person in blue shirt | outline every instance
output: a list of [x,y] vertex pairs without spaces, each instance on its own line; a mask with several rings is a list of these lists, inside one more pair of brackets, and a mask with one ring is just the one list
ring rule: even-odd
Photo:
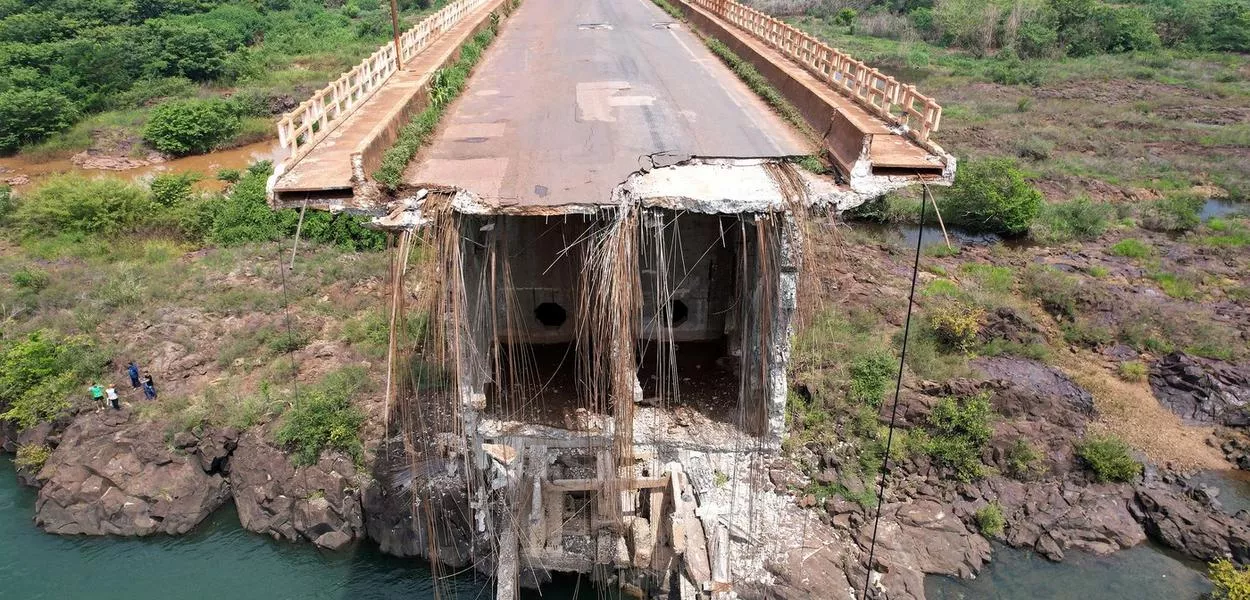
[[141,386],[140,377],[140,372],[134,361],[130,361],[126,370],[131,382],[132,388],[137,389]]

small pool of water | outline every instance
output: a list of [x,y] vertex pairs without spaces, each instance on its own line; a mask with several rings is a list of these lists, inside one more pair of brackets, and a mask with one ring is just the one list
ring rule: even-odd
[[1243,202],[1235,202],[1227,199],[1209,198],[1204,204],[1200,214],[1202,222],[1205,222],[1212,218],[1222,217],[1235,214],[1242,215],[1250,215],[1250,204]]
[[1212,589],[1204,575],[1201,565],[1151,545],[1143,545],[1102,557],[1069,551],[1063,563],[1054,563],[1031,552],[996,545],[992,562],[977,579],[968,580],[931,576],[926,579],[925,591],[929,600],[1195,600]]

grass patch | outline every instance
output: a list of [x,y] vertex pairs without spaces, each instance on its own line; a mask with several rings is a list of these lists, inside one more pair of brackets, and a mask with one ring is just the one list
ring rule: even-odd
[[990,424],[993,414],[987,395],[983,394],[968,398],[943,398],[934,407],[928,418],[927,440],[922,445],[936,463],[951,470],[958,480],[968,482],[984,476],[985,468],[980,458],[982,450],[989,441],[993,432]]
[[1192,277],[1165,272],[1152,272],[1150,276],[1168,296],[1183,300],[1194,300],[1200,295],[1198,283],[1194,281]]
[[1045,204],[1037,217],[1030,226],[1029,237],[1042,244],[1057,244],[1072,241],[1086,241],[1096,239],[1105,233],[1115,212],[1114,207],[1105,203],[1095,203],[1084,196],[1068,202]]
[[497,30],[497,22],[484,29],[461,47],[459,60],[453,65],[436,71],[430,85],[429,105],[401,130],[395,143],[384,155],[380,167],[374,174],[374,179],[393,192],[401,185],[404,171],[420,149],[430,141],[447,107],[463,90],[469,76],[485,50],[495,38]]
[[1148,370],[1145,364],[1140,361],[1126,361],[1121,363],[1117,367],[1117,374],[1122,380],[1130,382],[1138,382],[1145,381],[1148,374]]
[[1113,255],[1127,258],[1140,259],[1151,256],[1154,252],[1153,247],[1146,243],[1134,238],[1126,238],[1113,245],[1108,251]]

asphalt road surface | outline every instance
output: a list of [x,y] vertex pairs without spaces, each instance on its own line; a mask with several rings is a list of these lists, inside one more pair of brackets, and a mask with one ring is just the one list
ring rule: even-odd
[[422,152],[404,176],[409,185],[457,185],[498,206],[549,208],[570,204],[608,204],[612,190],[632,172],[652,164],[668,164],[692,156],[767,157],[808,154],[813,146],[765,105],[687,29],[647,0],[524,0],[517,11],[504,21],[499,35],[472,76],[465,92],[451,107],[434,142]]

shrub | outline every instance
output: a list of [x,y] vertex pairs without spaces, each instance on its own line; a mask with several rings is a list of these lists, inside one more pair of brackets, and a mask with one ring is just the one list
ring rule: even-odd
[[95,234],[114,234],[132,231],[153,217],[147,190],[115,178],[89,179],[79,175],[64,175],[50,178],[41,186],[24,197],[14,214],[14,220],[18,223],[23,234],[52,236],[64,233]]
[[193,184],[199,180],[199,176],[193,173],[185,173],[181,174],[165,174],[156,176],[149,186],[152,194],[153,201],[160,206],[168,208],[182,205],[191,199]]
[[1051,244],[1077,240],[1086,241],[1096,239],[1105,232],[1114,213],[1114,207],[1105,203],[1094,203],[1084,196],[1065,203],[1054,203],[1045,205],[1029,230],[1030,237],[1038,242]]
[[1008,475],[1020,480],[1029,480],[1041,474],[1046,469],[1041,463],[1042,456],[1025,438],[1017,438],[1007,450],[1005,456],[1007,463]]
[[1126,381],[1133,382],[1145,381],[1148,371],[1146,365],[1139,361],[1126,361],[1119,364],[1117,368],[1117,373],[1120,378]]
[[215,179],[231,184],[237,183],[241,179],[242,175],[241,171],[237,169],[220,169],[217,173]]
[[1002,512],[1002,506],[997,501],[993,501],[976,510],[974,514],[974,518],[977,524],[979,531],[984,535],[992,537],[999,536],[1003,533],[1005,525],[1005,519]]
[[12,89],[0,93],[0,153],[10,153],[24,145],[37,142],[51,135],[68,129],[78,118],[78,113],[72,102],[56,91],[50,90]]
[[162,152],[177,155],[200,154],[208,152],[220,143],[232,137],[242,124],[234,106],[224,100],[211,99],[207,100],[179,100],[164,103],[154,109],[143,131],[143,138]]
[[1018,57],[1005,52],[999,56],[986,63],[985,72],[987,78],[996,83],[1004,85],[1022,85],[1039,86],[1042,81],[1042,71],[1037,65],[1022,60]]
[[1210,597],[1214,600],[1250,600],[1250,568],[1239,567],[1227,559],[1222,558],[1208,565],[1210,579],[1215,587]]
[[1147,257],[1153,254],[1153,247],[1135,238],[1127,238],[1115,244],[1110,248],[1111,255],[1138,259]]
[[328,375],[317,385],[307,389],[302,397],[296,399],[294,406],[284,414],[280,425],[275,434],[276,441],[294,451],[293,459],[297,464],[310,465],[317,462],[323,450],[332,449],[342,451],[358,462],[363,458],[363,446],[357,431],[366,419],[364,413],[352,403],[352,397],[365,386],[366,374],[362,368],[347,368]]
[[953,470],[956,478],[962,481],[970,481],[981,477],[985,470],[980,458],[983,449],[993,433],[989,423],[993,414],[986,394],[964,399],[944,398],[935,405],[928,418],[930,436],[925,449],[937,463]]
[[1009,235],[1015,235],[1025,232],[1042,207],[1042,195],[1026,181],[1014,161],[1006,159],[985,159],[969,161],[958,171],[953,185],[944,195],[941,203],[943,214],[948,221],[973,231],[987,231]]
[[1028,267],[1022,278],[1023,291],[1028,295],[1038,299],[1046,310],[1052,314],[1072,318],[1077,315],[1077,307],[1081,296],[1080,283],[1076,278],[1048,266],[1035,264]]
[[870,352],[855,359],[849,370],[851,381],[849,396],[853,402],[877,408],[881,405],[882,400],[892,376],[896,374],[896,366],[894,357],[884,349]]
[[284,331],[274,336],[268,340],[267,344],[270,350],[276,354],[281,354],[293,352],[306,346],[310,340],[308,336],[296,330],[289,331],[291,332]]
[[1084,465],[1093,471],[1096,479],[1100,482],[1129,482],[1135,480],[1142,472],[1142,465],[1131,457],[1129,447],[1119,438],[1112,436],[1090,436],[1077,446],[1076,450]]
[[938,340],[945,348],[962,352],[970,352],[976,343],[985,317],[984,310],[957,300],[949,300],[928,308],[929,323]]
[[1159,36],[1156,32],[1154,21],[1142,9],[1130,6],[1113,8],[1102,12],[1103,16],[1101,27],[1105,50],[1114,53],[1150,50],[1159,47],[1161,43]]
[[[1049,158],[1054,149],[1054,143],[1047,139],[1036,136],[1030,136],[1017,142],[1016,149],[1016,153],[1018,157],[1029,160],[1038,161],[1044,160]],[[1027,112],[1027,110],[1017,112]]]
[[1197,227],[1201,222],[1200,215],[1206,199],[1195,196],[1173,196],[1149,203],[1142,210],[1140,217],[1142,227],[1153,231],[1174,232],[1188,231]]
[[30,473],[36,473],[41,470],[51,454],[51,450],[48,446],[41,444],[24,444],[18,447],[14,460],[15,466]]
[[9,341],[0,347],[0,405],[9,407],[0,417],[14,422],[23,429],[51,420],[70,406],[69,396],[80,388],[88,377],[96,375],[107,359],[84,337],[66,337],[43,331],[36,331],[25,338]]
[[211,223],[206,236],[212,242],[226,246],[258,241],[271,241],[282,235],[278,225],[278,216],[266,203],[266,183],[272,167],[266,161],[251,166],[227,196],[214,203],[210,209],[212,214]]
[[38,292],[46,288],[51,283],[51,277],[47,272],[29,267],[22,267],[10,275],[10,279],[14,286],[19,289],[31,292]]
[[1057,52],[1058,44],[1058,34],[1054,28],[1037,20],[1031,20],[1021,24],[1017,32],[1016,49],[1021,58],[1053,58]]

